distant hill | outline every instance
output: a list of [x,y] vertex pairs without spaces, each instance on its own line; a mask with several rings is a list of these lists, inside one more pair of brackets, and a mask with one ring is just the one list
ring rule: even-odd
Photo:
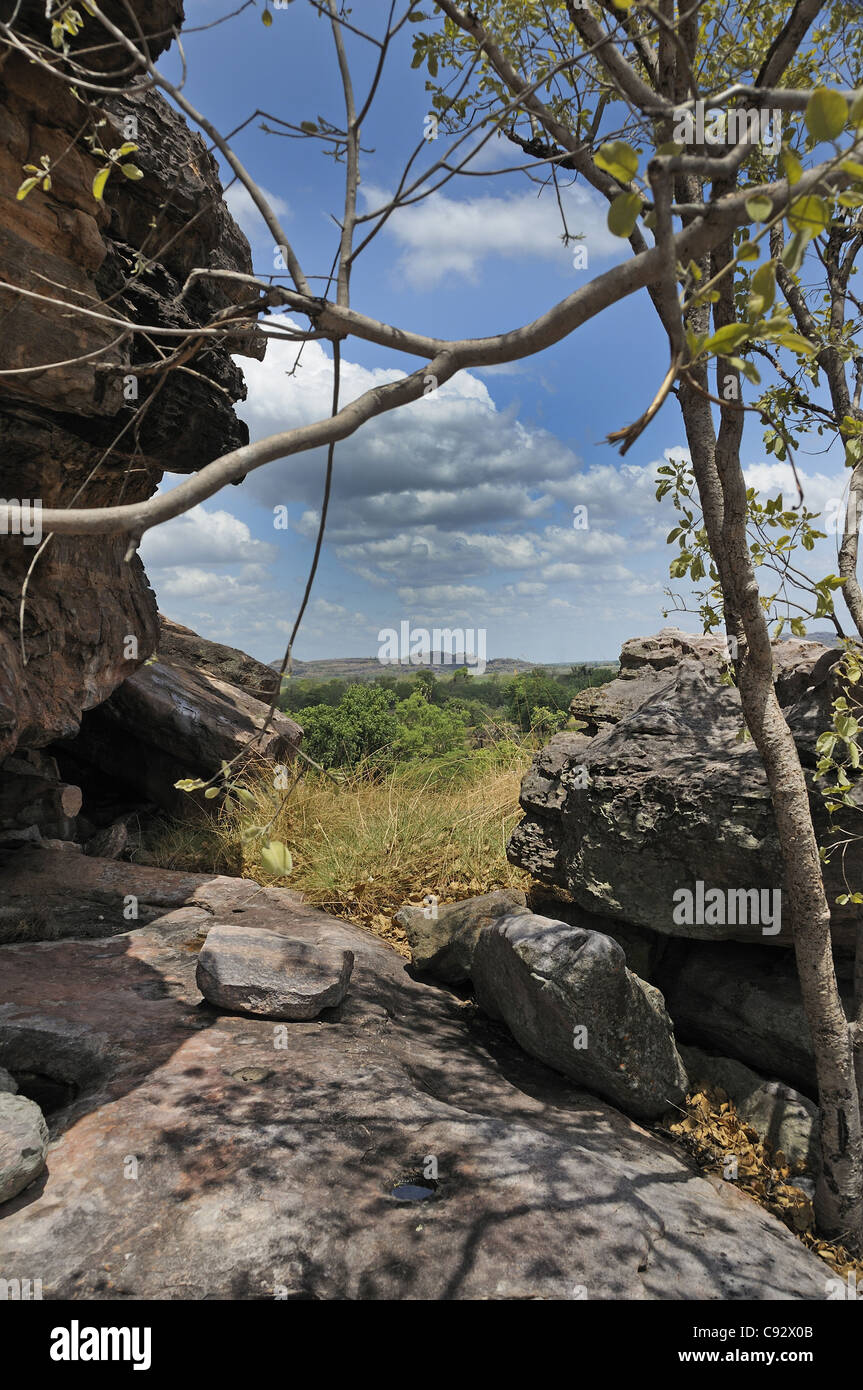
[[[292,666],[294,678],[324,680],[333,679],[374,680],[386,674],[404,675],[430,669],[437,676],[450,675],[466,662],[457,658],[449,663],[413,665],[406,663],[399,665],[382,664],[376,657],[334,658],[305,662],[294,660]],[[485,675],[511,675],[539,668],[552,674],[568,673],[571,666],[612,667],[616,669],[619,664],[617,659],[597,660],[556,663],[543,663],[517,658],[493,658],[486,661]],[[268,664],[277,670],[281,667],[281,657]],[[471,662],[466,667],[471,671]]]

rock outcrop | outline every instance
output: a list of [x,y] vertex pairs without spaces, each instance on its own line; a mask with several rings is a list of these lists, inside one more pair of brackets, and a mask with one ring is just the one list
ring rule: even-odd
[[[195,877],[150,871],[148,895],[165,903],[162,916],[104,940],[74,939],[1,947],[0,1063],[13,1073],[33,1066],[78,1088],[75,1097],[53,1115],[47,1171],[3,1209],[3,1274],[9,1279],[43,1271],[44,1298],[316,1299],[824,1299],[829,1271],[773,1217],[727,1182],[697,1175],[673,1147],[522,1053],[505,1033],[437,986],[411,979],[397,953],[365,932],[296,904],[291,895],[238,880],[215,880],[212,892]],[[347,999],[317,1021],[286,1024],[214,1013],[193,983],[197,952],[206,929],[226,913],[238,923],[352,951],[357,958]],[[99,906],[105,921],[122,926],[125,897],[141,888],[142,869],[74,856],[74,871],[95,875],[113,900]],[[392,1196],[395,1185],[422,1171],[430,1155],[437,1161],[436,1189],[421,1208]],[[67,869],[63,855],[27,857],[34,907]],[[273,1040],[278,1028],[289,1029],[286,1048]]]
[[[608,918],[671,935],[789,945],[788,921],[768,922],[754,915],[704,913],[688,921],[674,896],[679,889],[697,895],[698,888],[765,892],[769,912],[782,881],[781,859],[766,775],[753,743],[741,737],[743,724],[737,688],[724,683],[714,639],[695,640],[668,628],[655,638],[624,645],[620,667],[634,673],[611,683],[605,701],[614,714],[591,740],[565,732],[552,739],[523,781],[521,801],[526,814],[509,841],[509,858],[543,881],[565,889],[578,905]],[[794,641],[776,645],[777,689],[810,776],[815,762],[814,738],[828,725],[832,668],[840,654],[817,644]],[[855,841],[824,869],[830,902],[845,891],[843,873],[851,882],[863,879],[863,841]],[[834,906],[834,936],[841,945],[852,945],[858,908]],[[816,829],[826,835],[827,819],[821,795],[810,781]]]
[[83,715],[77,738],[61,746],[75,758],[123,781],[148,800],[172,810],[182,797],[173,784],[182,778],[209,778],[219,772],[223,761],[232,764],[232,775],[237,776],[251,756],[270,765],[287,763],[302,739],[302,729],[292,720],[276,711],[266,722],[270,707],[237,687],[216,679],[182,659],[159,657],[143,666],[123,682],[107,701]]
[[269,704],[279,684],[278,672],[271,667],[232,647],[211,641],[160,613],[159,622],[158,657],[164,661],[177,662],[240,689],[252,698]]
[[[0,497],[50,507],[128,503],[151,496],[164,469],[190,473],[248,438],[232,406],[246,391],[232,353],[262,355],[263,347],[246,329],[204,345],[179,369],[160,379],[142,370],[154,360],[153,341],[118,330],[117,324],[64,312],[60,304],[107,305],[108,317],[152,326],[193,328],[247,293],[229,281],[197,281],[185,296],[181,292],[192,267],[252,269],[248,244],[224,207],[216,163],[202,140],[157,93],[106,97],[100,138],[106,150],[133,137],[140,180],[112,171],[102,202],[93,198],[93,177],[106,160],[80,139],[82,105],[66,84],[30,63],[24,54],[7,50],[0,78],[0,296],[3,325],[0,367],[21,373],[0,378]],[[126,537],[54,537],[41,554],[29,582],[23,613],[23,652],[18,633],[22,585],[36,551],[24,536],[0,538],[0,758],[20,747],[39,747],[76,732],[82,712],[102,702],[157,646],[156,604],[138,557],[125,561]],[[135,8],[136,19],[154,38],[154,55],[167,46],[184,13],[181,2],[147,0]],[[16,200],[25,162],[38,165],[43,154],[52,162],[52,186]],[[47,42],[49,26],[44,5],[29,0],[17,10],[17,24]],[[127,58],[111,45],[99,57],[107,72],[127,65]],[[130,23],[125,6],[109,5],[120,26]],[[9,285],[53,298],[53,304],[17,294]],[[92,22],[87,20],[81,42],[92,42]],[[68,362],[43,372],[21,369]]]

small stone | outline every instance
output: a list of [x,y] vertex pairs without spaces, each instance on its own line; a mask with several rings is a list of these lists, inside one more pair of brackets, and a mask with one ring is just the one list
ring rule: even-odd
[[4,1068],[0,1067],[0,1093],[6,1093],[15,1094],[18,1090],[18,1084],[12,1074]]
[[10,1200],[34,1181],[44,1169],[48,1142],[48,1128],[38,1105],[25,1097],[7,1092],[0,1092],[0,1203]]
[[231,1012],[294,1021],[314,1020],[323,1009],[336,1005],[345,997],[354,961],[352,951],[322,943],[311,943],[266,930],[237,925],[217,924],[211,928],[198,959],[195,983],[208,1001]]

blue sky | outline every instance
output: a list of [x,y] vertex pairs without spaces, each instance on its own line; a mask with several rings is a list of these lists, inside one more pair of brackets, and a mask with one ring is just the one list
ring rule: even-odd
[[[298,659],[374,654],[379,630],[408,621],[418,626],[486,628],[488,654],[538,661],[579,661],[616,655],[623,640],[662,627],[672,510],[654,499],[656,466],[685,442],[677,405],[671,400],[623,461],[603,439],[638,416],[652,398],[667,363],[667,349],[646,294],[627,300],[538,358],[503,368],[462,374],[428,399],[372,422],[337,447],[330,521],[313,598],[294,651]],[[568,228],[583,235],[589,266],[577,269],[564,245],[555,194],[518,174],[484,175],[517,161],[514,146],[496,137],[471,165],[484,176],[458,178],[417,206],[396,214],[356,264],[353,307],[394,324],[446,337],[498,332],[536,316],[622,254],[605,227],[605,206],[580,186],[563,191]],[[324,475],[324,456],[318,451],[266,466],[188,515],[146,535],[141,551],[163,612],[205,634],[268,660],[280,655],[293,622],[311,559]],[[194,33],[231,7],[211,0],[186,0],[187,97],[225,132],[259,108],[286,120],[341,119],[342,105],[328,25],[302,0],[274,13],[268,29],[254,7],[216,28]],[[308,276],[327,276],[336,251],[343,171],[315,142],[266,135],[257,120],[237,137],[234,148],[271,198]],[[332,384],[330,355],[319,342],[306,345],[295,373],[296,346],[271,340],[264,363],[243,359],[249,398],[238,408],[254,438],[328,415]],[[410,32],[393,52],[363,136],[362,207],[383,201],[422,134],[429,103],[422,73],[410,69]],[[350,339],[343,347],[343,401],[417,363]],[[840,458],[814,453],[800,452],[808,506],[818,508],[841,496],[845,483]],[[274,271],[274,244],[245,190],[234,186],[227,201],[250,241],[257,271]],[[759,488],[793,497],[790,470],[766,459],[758,431],[749,431],[745,455],[749,479]],[[365,94],[370,62],[360,43],[348,42],[359,97]],[[835,537],[806,559],[818,574],[835,569]],[[353,11],[370,30],[382,22],[380,0],[366,0]],[[587,507],[587,529],[574,527],[573,507]],[[288,530],[273,526],[277,507],[288,508]],[[174,78],[180,69],[173,53],[160,60]],[[425,164],[440,156],[439,142],[429,142]]]

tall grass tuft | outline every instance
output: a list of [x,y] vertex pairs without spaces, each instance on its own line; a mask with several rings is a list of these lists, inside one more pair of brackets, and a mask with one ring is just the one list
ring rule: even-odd
[[[309,769],[286,801],[263,768],[243,779],[256,798],[254,807],[226,798],[216,814],[195,813],[181,820],[160,822],[151,829],[146,848],[159,866],[252,877],[263,883],[278,882],[261,866],[260,851],[267,838],[282,841],[293,855],[293,873],[279,884],[299,890],[310,904],[367,927],[408,955],[403,933],[391,917],[405,901],[421,901],[425,894],[434,894],[442,904],[505,887],[528,887],[529,875],[507,863],[506,842],[520,815],[518,799],[520,781],[536,749],[526,743],[502,742],[491,747],[402,764],[385,773],[368,764],[333,780]],[[266,826],[264,837],[253,832]]]

